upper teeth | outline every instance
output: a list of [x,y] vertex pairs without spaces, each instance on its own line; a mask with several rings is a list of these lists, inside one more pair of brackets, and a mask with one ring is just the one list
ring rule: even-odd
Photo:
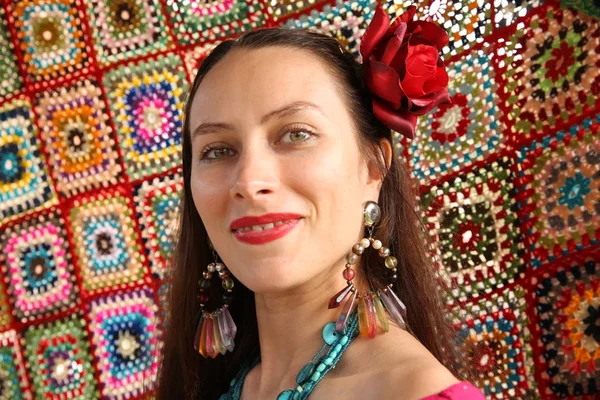
[[253,231],[261,231],[271,229],[275,227],[284,223],[289,222],[289,220],[283,220],[281,221],[277,221],[277,222],[260,225],[254,225],[236,229],[235,228],[234,232],[243,232],[252,230]]

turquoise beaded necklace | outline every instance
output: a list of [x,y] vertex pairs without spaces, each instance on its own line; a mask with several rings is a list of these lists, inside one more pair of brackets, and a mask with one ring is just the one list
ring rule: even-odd
[[[296,388],[283,391],[278,395],[277,400],[294,400],[307,399],[309,395],[317,384],[322,380],[327,373],[337,365],[342,355],[350,344],[358,335],[358,313],[356,308],[348,319],[344,334],[340,334],[336,332],[335,322],[330,322],[323,327],[322,333],[322,337],[325,343],[309,363],[301,369],[296,378]],[[241,396],[241,392],[245,378],[251,369],[255,367],[260,361],[260,355],[243,367],[235,378],[231,381],[229,391],[220,396],[219,400],[239,400]],[[321,357],[321,353],[329,346],[326,354]]]

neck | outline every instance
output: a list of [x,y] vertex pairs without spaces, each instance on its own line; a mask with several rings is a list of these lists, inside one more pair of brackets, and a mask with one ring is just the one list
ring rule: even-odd
[[323,345],[322,328],[329,322],[336,321],[341,308],[327,309],[328,303],[333,295],[347,284],[342,275],[344,261],[342,261],[305,284],[284,293],[255,294],[256,311],[261,355],[261,362],[253,372],[253,380],[250,391],[257,394],[256,398],[275,398],[281,391],[294,388],[296,376],[300,369],[309,362]]

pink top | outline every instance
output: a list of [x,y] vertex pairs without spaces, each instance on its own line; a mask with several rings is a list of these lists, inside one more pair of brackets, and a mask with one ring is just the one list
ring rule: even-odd
[[485,400],[485,397],[481,390],[477,388],[468,382],[459,382],[438,393],[424,398],[421,400]]

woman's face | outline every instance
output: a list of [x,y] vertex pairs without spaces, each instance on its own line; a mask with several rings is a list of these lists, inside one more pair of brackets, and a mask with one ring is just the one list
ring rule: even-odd
[[[234,50],[218,63],[205,77],[194,97],[189,121],[192,140],[192,157],[191,186],[194,203],[216,250],[229,270],[247,287],[258,293],[279,292],[297,287],[320,275],[334,272],[341,277],[345,256],[362,234],[362,211],[364,201],[378,199],[380,182],[361,156],[349,112],[330,75],[317,57],[306,51],[279,47],[269,47],[258,50]],[[244,217],[260,217],[266,214],[288,214],[270,216],[257,220],[238,220]],[[255,225],[245,232],[231,229],[236,226]]]

